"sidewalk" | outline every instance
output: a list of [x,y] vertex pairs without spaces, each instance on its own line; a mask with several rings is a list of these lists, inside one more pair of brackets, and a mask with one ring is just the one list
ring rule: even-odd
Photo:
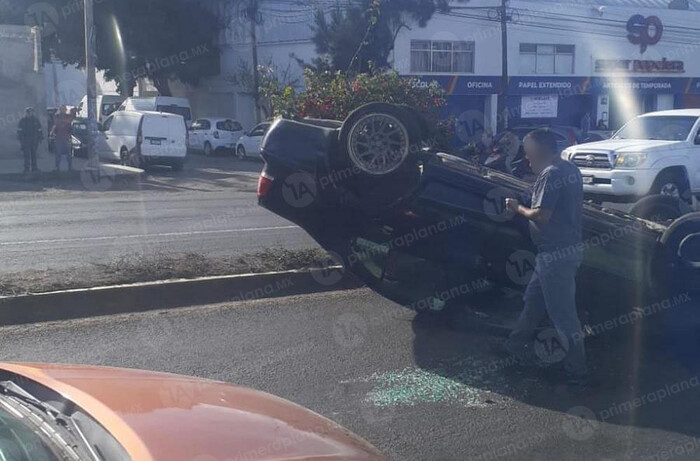
[[114,188],[133,187],[133,182],[141,177],[143,170],[117,165],[101,164],[99,169],[90,168],[87,159],[73,158],[72,171],[68,172],[68,165],[66,159],[62,159],[60,172],[56,171],[55,156],[45,150],[37,154],[37,161],[39,172],[28,175],[24,175],[24,158],[17,152],[10,155],[0,156],[0,192],[37,192],[55,189],[77,191],[88,191],[103,192]]
[[[0,180],[19,179],[23,179],[24,162],[24,158],[18,147],[16,152],[0,154]],[[55,171],[55,156],[44,147],[37,153],[37,161],[39,169],[42,173],[49,173]],[[84,166],[87,160],[78,158],[73,158],[73,169],[80,171]],[[67,162],[65,158],[62,160],[61,171],[67,170]]]

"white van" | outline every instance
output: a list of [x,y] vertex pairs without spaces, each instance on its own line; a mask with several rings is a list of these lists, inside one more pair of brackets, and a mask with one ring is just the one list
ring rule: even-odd
[[[106,94],[97,96],[97,106],[98,110],[97,115],[98,122],[101,123],[121,106],[125,99],[123,96],[116,94]],[[84,96],[77,108],[77,116],[81,118],[88,118],[88,109],[87,96]]]
[[155,97],[131,97],[126,99],[119,108],[120,111],[146,111],[161,112],[179,115],[183,117],[186,123],[187,127],[190,127],[192,122],[192,111],[189,99],[172,97],[157,96]]
[[118,111],[107,118],[100,128],[101,135],[98,139],[96,146],[100,158],[111,161],[118,161],[124,164],[135,166],[147,166],[151,164],[169,165],[176,171],[182,170],[187,155],[187,129],[182,116],[168,113],[152,112]]

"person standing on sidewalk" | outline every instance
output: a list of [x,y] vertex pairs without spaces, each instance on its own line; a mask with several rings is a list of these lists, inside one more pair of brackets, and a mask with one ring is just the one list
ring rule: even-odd
[[43,133],[41,124],[34,112],[33,108],[30,107],[25,110],[25,114],[20,121],[18,125],[18,135],[23,153],[24,157],[24,175],[29,174],[29,172],[38,172],[37,157],[37,149],[43,138]]
[[[532,241],[537,247],[535,269],[524,295],[524,309],[504,346],[506,351],[517,357],[527,357],[530,346],[536,329],[548,314],[557,332],[551,338],[537,338],[558,342],[559,352],[563,352],[564,366],[568,382],[572,384],[585,384],[588,374],[586,364],[582,329],[576,307],[576,275],[582,261],[582,234],[583,184],[580,172],[575,165],[560,158],[556,138],[548,129],[538,129],[528,134],[524,140],[526,156],[534,173],[538,175],[533,191],[531,207],[526,207],[514,199],[506,199],[507,209],[528,219]],[[557,350],[557,347],[545,346],[546,351]],[[547,357],[540,357],[543,361],[550,362]]]
[[72,171],[72,156],[71,152],[72,130],[72,118],[68,112],[66,106],[61,106],[57,115],[55,121],[51,134],[55,142],[56,172],[60,171],[61,160],[63,156],[67,156],[68,166],[68,170]]

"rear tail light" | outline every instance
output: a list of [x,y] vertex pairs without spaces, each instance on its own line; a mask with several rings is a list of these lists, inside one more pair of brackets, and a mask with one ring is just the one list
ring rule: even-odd
[[258,183],[257,196],[260,197],[265,197],[270,191],[274,182],[274,178],[268,174],[264,170],[260,175]]
[[220,137],[218,130],[217,132],[216,130],[213,134],[213,135],[215,139],[219,139]]

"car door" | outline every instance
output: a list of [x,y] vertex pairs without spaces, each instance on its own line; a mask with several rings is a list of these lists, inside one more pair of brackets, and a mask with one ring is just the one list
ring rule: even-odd
[[234,145],[243,135],[244,131],[242,125],[238,122],[234,120],[228,120],[230,126],[232,142]]
[[200,119],[199,140],[199,145],[200,145],[199,149],[204,150],[204,145],[208,142],[212,147],[216,147],[213,141],[213,135],[211,131],[211,121],[207,119]]
[[246,147],[247,152],[251,154],[259,154],[262,140],[266,132],[270,125],[268,124],[259,124],[253,129],[249,135],[248,144]]
[[193,150],[202,150],[203,146],[201,139],[201,120],[196,120],[191,126],[189,136],[189,148]]

